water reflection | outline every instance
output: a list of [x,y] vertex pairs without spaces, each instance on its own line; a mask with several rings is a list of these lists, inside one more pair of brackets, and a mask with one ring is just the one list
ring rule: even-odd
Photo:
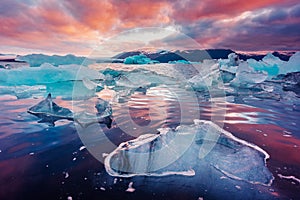
[[[281,196],[295,197],[299,196],[299,184],[279,177],[277,174],[300,177],[300,160],[299,153],[300,143],[299,122],[300,114],[299,104],[282,106],[281,102],[268,100],[262,102],[255,99],[247,99],[247,105],[231,103],[222,101],[215,101],[213,107],[211,102],[202,101],[199,97],[196,101],[184,92],[177,90],[173,93],[174,88],[169,89],[165,87],[153,87],[145,93],[141,92],[135,92],[121,101],[112,103],[114,121],[111,130],[101,126],[90,127],[91,132],[90,136],[93,140],[90,145],[100,144],[105,145],[105,141],[110,141],[114,146],[145,133],[157,133],[157,128],[164,127],[175,127],[180,124],[190,124],[194,118],[207,119],[218,117],[219,111],[225,111],[224,129],[229,131],[238,137],[259,146],[268,152],[271,157],[268,163],[268,167],[276,177],[271,191],[265,188],[260,189],[272,194],[273,198],[277,195]],[[28,183],[37,185],[46,177],[50,179],[52,171],[60,175],[54,175],[50,182],[49,188],[43,190],[51,193],[55,188],[59,191],[62,187],[63,172],[76,169],[80,176],[72,173],[73,177],[64,193],[54,192],[55,197],[66,197],[69,191],[77,192],[88,191],[95,195],[94,185],[99,188],[104,183],[95,178],[101,176],[101,180],[108,180],[112,183],[113,179],[102,174],[98,176],[91,175],[88,186],[84,186],[84,173],[89,174],[92,167],[98,173],[104,173],[102,167],[87,151],[83,152],[77,150],[82,146],[72,121],[59,121],[53,129],[46,125],[37,123],[37,118],[26,113],[28,108],[44,98],[30,99],[18,99],[8,94],[0,97],[0,167],[1,185],[7,185],[1,190],[0,198],[11,195],[21,187],[28,189]],[[192,193],[199,194],[205,194],[205,190],[210,190],[210,194],[221,192],[216,190],[217,186],[206,186],[201,183],[201,176],[187,180],[171,177],[166,179],[136,179],[134,186],[141,191],[152,190],[148,184],[153,184],[160,195],[167,194],[166,184],[172,189],[167,195],[181,194],[174,192],[174,188],[180,190],[186,188],[188,198]],[[84,101],[76,100],[73,103],[69,100],[58,97],[54,101],[61,106],[77,111],[88,111],[94,114],[97,97]],[[225,191],[229,191],[237,197],[242,194],[235,188],[221,188]],[[123,187],[127,187],[128,183],[121,183],[110,192],[123,191]],[[49,163],[55,163],[51,173],[47,174],[44,170]],[[80,189],[73,186],[79,180],[83,181]],[[103,132],[102,136],[96,132],[100,127]],[[88,162],[81,157],[89,157]],[[221,177],[214,177],[218,182]],[[108,184],[107,188],[112,187],[113,184]],[[34,176],[40,178],[30,178]],[[246,192],[245,188],[241,190]]]

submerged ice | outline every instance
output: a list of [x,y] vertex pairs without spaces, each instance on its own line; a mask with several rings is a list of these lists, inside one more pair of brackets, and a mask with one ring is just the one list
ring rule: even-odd
[[[270,157],[267,153],[256,145],[248,143],[235,137],[230,133],[222,129],[211,121],[195,120],[193,125],[186,125],[178,126],[175,130],[168,128],[163,128],[159,129],[160,134],[148,134],[142,135],[136,139],[122,143],[112,152],[105,158],[105,167],[107,172],[112,176],[121,177],[144,176],[152,176],[179,175],[192,176],[197,172],[197,168],[201,168],[205,164],[209,164],[213,170],[223,173],[227,177],[237,180],[240,180],[255,184],[270,185],[273,179],[273,176],[266,166],[266,160]],[[208,178],[211,175],[207,174]]]

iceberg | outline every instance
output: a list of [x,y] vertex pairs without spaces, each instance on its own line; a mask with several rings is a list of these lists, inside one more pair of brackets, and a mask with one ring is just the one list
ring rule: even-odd
[[74,112],[74,121],[76,122],[83,127],[87,127],[93,124],[97,123],[104,124],[109,128],[111,128],[112,122],[112,108],[109,102],[103,99],[99,98],[97,98],[97,100],[95,104],[95,107],[97,112],[96,113],[92,113],[84,111],[78,112]]
[[[194,120],[194,124],[178,126],[175,130],[168,128],[163,128],[159,129],[160,134],[145,134],[133,140],[122,143],[112,152],[106,157],[104,162],[107,173],[112,176],[119,177],[148,176],[157,176],[176,175],[193,176],[200,169],[204,166],[211,166],[210,171],[221,172],[223,175],[235,180],[245,181],[253,184],[270,185],[274,178],[266,166],[266,160],[270,157],[264,150],[257,146],[235,137],[229,132],[222,129],[217,125],[210,121],[202,120]],[[210,178],[210,173],[206,175]]]
[[103,74],[95,70],[91,69],[87,67],[83,67],[79,65],[62,65],[55,67],[49,63],[45,63],[38,67],[22,67],[15,69],[6,70],[4,69],[0,69],[0,85],[29,85],[44,84],[68,81],[82,80],[86,77],[90,80],[100,80],[105,78]]
[[40,123],[46,123],[50,125],[50,126],[54,126],[56,121],[58,120],[65,119],[72,121],[73,121],[73,112],[70,110],[69,109],[58,106],[57,104],[52,101],[51,94],[49,93],[47,97],[36,105],[28,109],[28,113],[29,113],[36,116],[41,119],[39,122]]
[[219,59],[218,64],[219,62],[220,68],[223,72],[224,71],[231,73],[236,73],[238,65],[240,64],[240,61],[238,55],[235,54],[235,53],[231,53],[228,55],[228,59]]
[[147,88],[152,86],[156,86],[162,84],[174,84],[175,82],[174,78],[169,77],[162,75],[160,75],[154,72],[146,70],[140,69],[138,70],[134,70],[127,74],[124,74],[116,78],[116,86],[124,87],[129,88],[136,88],[134,89],[141,88]]
[[67,108],[62,107],[53,102],[50,92],[47,97],[36,105],[29,108],[27,112],[40,118],[40,122],[39,120],[38,123],[46,123],[51,126],[55,126],[56,121],[65,119],[70,121],[74,121],[81,125],[81,126],[85,127],[91,124],[96,123],[105,124],[110,129],[112,122],[111,114],[112,116],[112,109],[109,103],[106,101],[98,98],[98,100],[95,106],[97,110],[97,114],[92,114],[84,112],[76,113]]
[[[281,64],[280,59],[276,57],[271,54],[268,54],[268,55],[264,57],[262,61],[257,61],[253,59],[248,59],[247,61],[250,67],[257,71],[261,71],[265,72],[271,77],[278,75],[279,72],[280,62]],[[279,62],[276,62],[277,61]]]
[[262,58],[262,61],[270,65],[280,66],[286,62],[280,59],[280,58],[275,56],[271,53],[268,53],[267,55]]
[[192,62],[185,60],[176,60],[174,61],[170,61],[167,63],[172,64],[192,64]]
[[145,55],[143,54],[139,54],[141,55],[136,55],[127,57],[125,58],[123,63],[126,64],[152,64],[159,63],[159,61],[153,60],[152,60]]
[[299,66],[300,58],[300,52],[296,52],[295,54],[290,57],[289,61],[283,61],[281,60],[277,57],[270,53],[267,54],[261,61],[257,61],[253,59],[248,59],[247,61],[252,68],[259,71],[263,71],[267,72],[270,77],[273,77],[279,74],[286,74],[292,72],[296,72],[300,71],[300,64]]
[[93,63],[94,63],[94,61],[90,59],[88,59],[84,57],[78,57],[70,54],[65,56],[53,55],[52,56],[40,54],[28,54],[30,55],[21,56],[17,56],[16,60],[19,61],[24,61],[30,64],[31,67],[37,67],[43,64],[44,63],[50,63],[55,66],[61,65],[72,64],[76,64],[80,65],[84,64],[87,65]]
[[227,65],[230,66],[235,66],[239,65],[240,61],[238,55],[234,53],[230,53],[228,56],[228,59],[229,61]]
[[211,87],[218,84],[221,80],[219,68],[219,64],[205,63],[205,65],[209,65],[209,68],[205,70],[201,70],[201,73],[194,76],[188,80],[188,82],[192,87],[193,88],[199,90],[207,90],[208,87]]
[[42,85],[37,85],[29,86],[25,85],[22,85],[18,86],[0,86],[0,94],[10,94],[15,96],[19,99],[32,97],[34,95],[40,96],[45,94],[47,89],[46,86]]
[[286,74],[292,72],[299,72],[300,70],[300,52],[296,52],[295,54],[290,57],[289,61],[282,64],[279,70],[279,74]]
[[264,72],[256,71],[245,62],[242,62],[239,66],[237,70],[235,78],[229,83],[232,84],[230,85],[240,87],[238,86],[248,87],[252,87],[256,84],[264,82],[268,77],[268,74]]

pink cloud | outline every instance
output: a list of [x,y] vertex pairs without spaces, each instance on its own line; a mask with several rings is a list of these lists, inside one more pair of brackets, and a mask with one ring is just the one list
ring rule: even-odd
[[[84,1],[86,0],[59,1],[57,0],[45,1],[28,5],[15,1],[10,1],[4,0],[0,9],[0,26],[1,30],[0,37],[3,46],[18,47],[56,52],[76,53],[83,50],[79,49],[82,48],[86,53],[90,49],[89,44],[97,43],[99,38],[108,37],[121,31],[139,27],[163,27],[172,25],[176,25],[181,28],[183,32],[197,40],[205,48],[218,48],[223,47],[241,49],[238,43],[235,43],[234,36],[244,42],[249,38],[258,44],[245,44],[248,50],[256,46],[261,45],[261,38],[267,38],[265,29],[255,27],[253,24],[259,25],[260,21],[248,23],[250,19],[244,21],[230,22],[223,24],[218,22],[224,19],[232,19],[240,15],[246,11],[257,11],[264,8],[277,9],[285,8],[287,9],[297,4],[296,0],[290,0],[283,2],[279,0],[270,0],[262,1],[256,0],[249,2],[233,0],[229,1],[188,1],[184,4],[182,1],[156,0],[147,0],[143,1],[133,0],[129,1],[107,0],[102,1],[94,0]],[[264,19],[269,21],[263,24],[268,29],[275,30],[274,37],[269,37],[267,44],[261,48],[278,46],[281,41],[285,46],[300,38],[295,35],[291,35],[287,38],[277,38],[283,36],[280,31],[284,32],[284,30],[277,30],[273,25],[283,26],[289,28],[300,23],[295,10],[293,16],[295,17],[282,18],[275,16],[276,20],[270,21],[272,18],[268,16]],[[239,28],[243,30],[243,34],[239,34]],[[255,39],[260,32],[262,37]],[[202,23],[208,20],[208,24]],[[250,29],[257,29],[257,32]]]

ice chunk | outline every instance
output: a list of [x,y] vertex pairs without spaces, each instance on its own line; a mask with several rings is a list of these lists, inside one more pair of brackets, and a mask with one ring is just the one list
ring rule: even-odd
[[238,71],[237,70],[238,66],[233,66],[221,65],[220,68],[222,71],[228,72],[234,74]]
[[116,149],[105,158],[105,167],[107,172],[112,176],[121,177],[144,176],[162,176],[175,174],[182,175],[188,175],[190,170],[200,168],[203,166],[212,166],[207,171],[215,170],[222,173],[228,177],[236,180],[240,180],[255,184],[270,185],[273,179],[272,175],[266,166],[266,160],[270,157],[267,153],[259,147],[237,138],[230,133],[222,129],[217,125],[212,122],[203,120],[195,120],[194,125],[183,125],[178,127],[174,130],[167,128],[159,129],[160,134],[148,134],[142,135],[136,139],[121,144]]
[[112,109],[110,103],[100,98],[98,98],[95,107],[97,111],[96,113],[89,113],[84,111],[82,112],[78,112],[74,114],[74,121],[75,121],[83,127],[86,127],[92,124],[97,123],[104,124],[109,128],[111,128],[112,120]]
[[228,66],[235,66],[239,65],[240,61],[238,55],[234,53],[230,53],[228,56],[229,61]]
[[159,61],[153,60],[152,60],[145,55],[143,54],[138,55],[130,56],[124,59],[124,64],[152,64],[159,63]]
[[219,63],[220,67],[221,70],[226,71],[232,73],[236,73],[237,69],[238,64],[239,66],[240,61],[238,55],[235,54],[235,53],[231,53],[228,55],[228,59],[219,59]]
[[40,119],[39,123],[47,123],[53,126],[54,126],[54,123],[58,120],[65,119],[73,121],[73,112],[70,110],[69,109],[58,106],[57,104],[52,101],[51,94],[49,93],[46,99],[43,100],[36,105],[28,109],[28,113],[32,114],[40,118],[41,120]]
[[53,102],[50,92],[45,100],[43,100],[36,105],[28,109],[28,113],[29,113],[38,117],[41,119],[38,123],[47,123],[52,126],[54,126],[57,120],[66,119],[66,120],[75,121],[81,125],[81,126],[85,127],[91,124],[96,123],[105,124],[109,128],[111,127],[112,121],[111,117],[112,113],[112,109],[110,105],[107,101],[100,99],[99,98],[95,106],[97,112],[93,114],[84,112],[79,112],[74,114],[71,110],[59,106]]
[[275,65],[280,66],[286,62],[284,61],[283,61],[279,58],[275,56],[271,53],[268,53],[267,55],[262,58],[262,61],[270,65]]
[[245,62],[244,62],[240,64],[236,73],[236,75],[234,79],[230,82],[232,86],[242,86],[251,87],[255,84],[264,82],[267,79],[268,75],[264,72],[255,71],[253,68],[249,67],[249,65]]
[[133,188],[133,182],[130,182],[126,191],[127,192],[134,192],[135,190],[135,188]]
[[31,96],[35,95],[40,96],[44,96],[44,95],[46,91],[46,86],[42,85],[26,86],[28,85],[22,85],[18,86],[0,86],[0,94],[10,94],[15,96],[20,99],[25,98],[31,97]]
[[219,64],[215,64],[211,66],[210,66],[208,70],[204,71],[201,71],[201,73],[194,76],[190,79],[189,78],[188,82],[194,89],[205,90],[209,87],[211,87],[214,85],[218,84],[221,79],[220,78]]
[[170,61],[167,63],[172,64],[190,64],[192,63],[186,60],[177,60],[175,61]]
[[[257,61],[253,59],[248,59],[247,61],[250,67],[252,67],[254,70],[259,71],[265,72],[270,76],[274,76],[278,75],[279,71],[279,63],[278,63],[273,60],[275,62],[270,62],[271,59],[268,53],[267,57],[268,55],[267,59],[266,56],[264,59],[268,61],[268,59],[270,63],[269,63],[262,61]],[[270,55],[272,55],[271,53]]]
[[85,76],[82,80],[83,83],[86,88],[90,90],[93,90],[97,88],[98,84],[90,80],[86,77]]
[[286,74],[290,72],[299,72],[300,70],[300,52],[296,52],[295,54],[290,57],[289,61],[284,63],[280,68],[279,73],[282,74]]
[[112,114],[112,110],[111,106],[109,102],[103,99],[99,98],[98,99],[98,100],[95,106],[95,107],[97,110],[97,115],[100,117],[104,117],[111,116]]
[[117,100],[117,93],[113,90],[110,89],[106,86],[104,86],[104,89],[99,92],[96,93],[96,95],[100,98],[109,102],[113,102]]
[[87,77],[89,80],[97,80],[105,78],[103,74],[95,70],[90,69],[87,67],[83,67],[79,65],[67,65],[56,67],[50,64],[46,63],[38,67],[33,68],[31,67],[23,67],[15,69],[8,70],[0,69],[0,84],[11,85],[32,85],[41,84],[54,83],[66,81],[82,80]]
[[174,79],[163,75],[161,75],[151,71],[138,69],[140,70],[135,70],[125,75],[121,75],[116,81],[116,85],[118,86],[136,89],[139,88],[147,88],[151,86],[156,86],[162,84],[173,84],[175,83]]
[[[231,81],[235,78],[235,73],[232,73],[228,71],[224,70],[225,71],[221,70],[221,77],[224,83],[227,83]],[[233,68],[232,66],[231,68]]]

